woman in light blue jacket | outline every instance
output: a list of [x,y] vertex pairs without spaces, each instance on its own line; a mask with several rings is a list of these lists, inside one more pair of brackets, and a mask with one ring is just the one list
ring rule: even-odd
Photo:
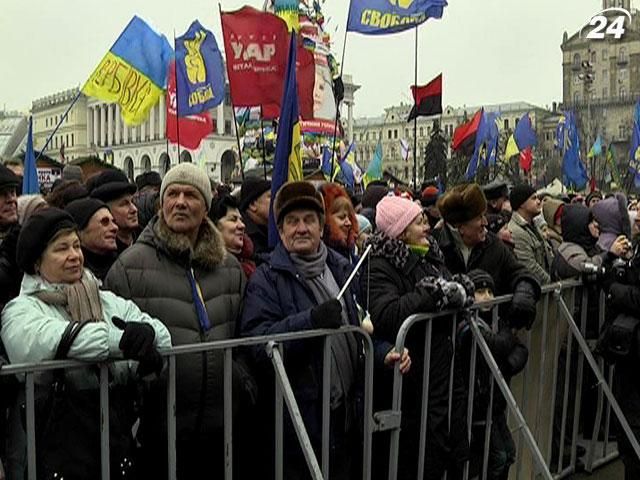
[[[138,376],[162,370],[162,358],[157,350],[172,346],[169,331],[161,322],[144,313],[132,302],[100,289],[98,280],[82,266],[84,261],[76,226],[68,212],[54,208],[47,208],[35,214],[23,225],[18,241],[16,257],[19,267],[25,271],[19,296],[10,301],[2,311],[0,335],[11,363],[30,363],[54,359],[63,334],[73,320],[83,324],[68,353],[68,358],[95,362],[110,359],[120,359],[109,364],[111,385],[124,385]],[[95,368],[67,369],[65,382],[80,390],[98,388],[98,379]],[[49,371],[35,376],[37,387],[46,386],[52,382],[53,376]],[[12,436],[14,445],[22,444],[13,428]]]

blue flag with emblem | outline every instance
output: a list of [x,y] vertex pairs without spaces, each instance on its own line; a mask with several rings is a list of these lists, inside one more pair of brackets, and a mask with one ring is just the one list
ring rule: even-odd
[[577,189],[583,189],[586,185],[589,179],[585,166],[580,157],[580,146],[579,137],[574,115],[568,111],[565,116],[565,122],[564,126],[566,137],[567,147],[564,153],[562,167],[563,181],[563,185]]
[[348,18],[347,31],[351,31],[371,35],[379,35],[396,33],[413,28],[423,23],[430,18],[441,18],[447,4],[447,0],[351,0]]
[[537,145],[537,136],[535,130],[533,129],[531,120],[529,113],[525,113],[518,122],[514,131],[514,138],[520,152],[530,147],[533,147]]
[[202,26],[196,19],[183,36],[176,38],[176,76],[177,107],[179,117],[198,114],[217,106],[224,100],[225,88],[224,66],[222,56],[213,33]]
[[636,103],[634,114],[634,122],[633,124],[630,151],[629,172],[633,175],[635,188],[640,188],[640,101]]

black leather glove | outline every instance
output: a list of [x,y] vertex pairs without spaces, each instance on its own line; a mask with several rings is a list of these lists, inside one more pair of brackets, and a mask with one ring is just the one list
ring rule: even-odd
[[525,368],[528,358],[528,350],[525,345],[521,343],[517,343],[511,352],[506,359],[506,365],[509,371],[505,372],[510,376],[514,376],[521,372]]
[[338,299],[331,299],[311,309],[311,321],[314,327],[318,329],[333,329],[338,328],[343,325],[341,313],[342,313],[342,305]]
[[523,280],[518,283],[515,288],[509,312],[509,322],[512,327],[518,329],[525,328],[530,329],[536,317],[536,291],[533,285],[528,280]]
[[123,353],[124,358],[136,360],[141,360],[150,354],[151,350],[155,350],[154,344],[155,332],[149,324],[141,322],[125,322],[118,317],[114,316],[111,320],[117,328],[123,330],[123,334],[120,341],[119,346]]

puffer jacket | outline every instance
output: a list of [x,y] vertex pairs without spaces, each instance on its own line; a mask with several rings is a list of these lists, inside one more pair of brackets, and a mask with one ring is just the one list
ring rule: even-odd
[[[362,275],[362,297],[369,300],[368,308],[374,328],[374,337],[394,344],[401,325],[411,314],[435,312],[448,307],[441,291],[426,287],[435,277],[447,280],[465,281],[458,276],[452,276],[446,267],[437,243],[434,239],[430,239],[431,247],[426,255],[421,256],[411,251],[405,243],[377,232],[367,240],[372,245],[369,273],[365,270]],[[451,427],[448,426],[449,375],[453,356],[453,316],[433,319],[431,343],[431,356],[428,403],[427,438],[425,479],[440,479],[446,468],[459,466],[467,459],[468,449],[466,437],[465,390],[459,370],[461,365],[457,363],[454,376]],[[412,327],[406,338],[406,344],[412,359],[411,369],[403,378],[401,451],[398,479],[416,479],[419,438],[426,323],[422,322]],[[376,409],[388,409],[391,405],[392,379],[379,371],[375,386]],[[384,477],[387,470],[388,450],[383,441],[375,443],[375,457],[380,463],[373,468]]]
[[[54,359],[58,345],[70,319],[65,310],[58,306],[48,304],[33,295],[40,292],[62,289],[65,285],[48,283],[39,276],[25,274],[21,287],[20,295],[8,303],[2,312],[2,328],[0,333],[11,363],[39,362]],[[167,329],[160,321],[143,312],[132,302],[110,292],[100,291],[104,322],[92,322],[82,328],[71,347],[67,357],[82,360],[100,361],[109,358],[122,358],[119,344],[123,331],[114,326],[111,319],[116,316],[127,322],[133,321],[148,323],[155,331],[155,344],[157,348],[167,348],[171,346],[171,338]],[[98,386],[96,374],[86,369],[68,370],[67,378],[80,388],[92,388]],[[110,364],[111,373],[116,381],[124,384],[129,377],[131,362],[123,361]],[[47,384],[52,379],[48,373],[37,376],[37,383]],[[85,270],[85,275],[93,275]]]
[[[244,276],[236,259],[231,255],[227,255],[221,235],[208,218],[202,224],[196,246],[192,249],[189,240],[173,233],[159,215],[149,223],[136,242],[121,255],[111,268],[104,282],[105,288],[133,301],[144,311],[158,318],[168,327],[175,345],[184,345],[233,338],[236,332],[236,326],[245,285]],[[195,431],[204,433],[223,426],[223,354],[221,350],[204,354],[179,355],[176,362],[177,384],[177,427],[179,435]],[[211,328],[201,325],[194,303],[197,287],[192,285],[192,280],[198,285]],[[233,390],[236,394],[247,380],[244,369],[234,360]],[[158,397],[149,401],[163,402],[165,396],[159,387]]]

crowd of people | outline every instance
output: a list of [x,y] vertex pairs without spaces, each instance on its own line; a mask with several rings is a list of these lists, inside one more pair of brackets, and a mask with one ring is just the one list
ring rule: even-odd
[[[499,295],[514,295],[496,320],[490,308],[480,308],[478,322],[492,352],[507,381],[524,369],[529,354],[518,333],[534,325],[542,286],[558,279],[585,276],[596,306],[599,288],[605,288],[611,313],[633,315],[640,306],[640,292],[634,272],[640,221],[635,204],[622,194],[554,197],[525,184],[455,185],[443,192],[431,184],[416,192],[373,181],[360,196],[337,184],[302,181],[285,183],[272,198],[271,182],[248,176],[237,190],[212,182],[198,166],[182,162],[161,177],[157,172],[143,172],[133,184],[120,169],[108,169],[84,180],[81,169],[68,165],[48,195],[20,195],[20,178],[8,167],[0,166],[0,290],[2,361],[9,363],[39,362],[61,358],[61,344],[69,344],[65,357],[94,362],[109,359],[113,403],[120,407],[119,425],[132,442],[111,454],[112,470],[122,478],[167,478],[167,368],[160,351],[168,347],[235,338],[361,325],[372,335],[375,372],[374,409],[390,409],[394,367],[404,375],[398,478],[416,478],[422,403],[428,400],[425,479],[461,478],[466,461],[481,465],[484,431],[467,438],[470,332],[468,315],[444,316],[431,325],[428,398],[422,399],[426,322],[411,329],[403,352],[394,351],[400,325],[412,314],[461,310]],[[218,350],[176,357],[176,438],[178,478],[199,478],[224,472],[224,352]],[[235,350],[232,358],[233,466],[236,479],[274,472],[274,372],[264,346]],[[332,336],[330,402],[330,479],[357,479],[361,461],[364,347],[362,335],[346,333]],[[312,445],[319,454],[322,435],[323,342],[298,339],[282,343],[284,364]],[[25,401],[23,378],[16,379],[1,376],[0,461],[7,479],[23,479],[26,466],[26,440],[21,408]],[[488,479],[506,479],[517,454],[507,423],[505,400],[496,394],[489,445]],[[632,379],[634,357],[619,359],[621,402],[635,432],[640,432],[640,390]],[[311,478],[289,417],[284,423],[285,479]],[[82,475],[51,454],[38,453],[38,468],[66,479],[99,477],[99,455]],[[386,478],[389,452],[388,431],[374,435],[373,478]],[[98,389],[97,371],[87,366],[66,375],[65,381],[77,391]],[[479,362],[474,403],[483,406],[473,415],[485,419],[491,377]],[[639,462],[622,435],[618,438],[629,478],[639,478]],[[55,379],[46,371],[36,375],[36,397],[45,397]],[[338,296],[368,245],[371,253],[344,295]],[[586,337],[598,339],[597,311],[590,302]],[[269,214],[275,219],[279,238],[269,243]],[[451,367],[454,373],[449,399]]]

